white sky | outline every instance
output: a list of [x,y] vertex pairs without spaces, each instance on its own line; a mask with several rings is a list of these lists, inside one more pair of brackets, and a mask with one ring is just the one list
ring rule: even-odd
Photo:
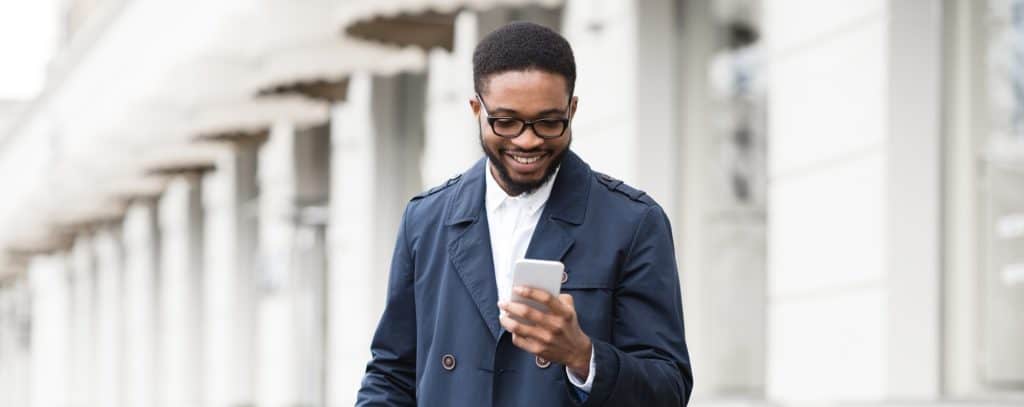
[[8,99],[23,100],[30,99],[38,94],[44,84],[46,68],[57,42],[57,25],[59,18],[57,7],[57,0],[0,0],[0,100]]

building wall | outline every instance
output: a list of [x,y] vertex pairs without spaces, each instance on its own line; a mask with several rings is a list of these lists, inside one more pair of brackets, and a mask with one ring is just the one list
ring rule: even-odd
[[[769,115],[768,302],[768,340],[767,397],[785,400],[877,400],[884,396],[885,332],[885,195],[887,121],[886,64],[887,6],[883,1],[860,2],[770,1],[765,4],[765,34],[767,45]],[[856,386],[823,371],[857,379]]]

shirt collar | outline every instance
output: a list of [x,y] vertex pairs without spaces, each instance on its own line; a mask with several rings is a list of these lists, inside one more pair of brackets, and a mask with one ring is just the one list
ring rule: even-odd
[[492,165],[489,161],[485,166],[485,203],[488,213],[492,213],[498,209],[501,205],[507,201],[517,201],[525,206],[530,215],[541,209],[547,201],[551,194],[554,181],[557,177],[560,167],[556,168],[554,173],[547,181],[534,191],[527,194],[525,193],[515,197],[509,196],[500,186],[495,179],[491,169]]

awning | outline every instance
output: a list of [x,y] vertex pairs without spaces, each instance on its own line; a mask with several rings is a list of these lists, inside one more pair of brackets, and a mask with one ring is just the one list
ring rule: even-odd
[[339,11],[339,21],[345,33],[352,37],[402,46],[417,46],[424,49],[439,47],[452,51],[454,44],[454,28],[456,15],[463,10],[484,11],[499,7],[513,8],[531,6],[554,8],[562,5],[564,0],[372,0],[347,2]]
[[348,78],[352,73],[361,71],[381,75],[391,75],[403,72],[419,72],[425,68],[426,60],[424,53],[420,50],[412,48],[399,48],[346,39],[332,39],[324,41],[291,47],[283,51],[266,56],[262,67],[250,87],[257,96],[300,95],[319,101],[336,102],[343,101],[347,93]]
[[144,174],[151,177],[162,177],[185,173],[202,173],[215,170],[217,159],[221,149],[220,147],[206,143],[197,143],[166,148],[157,153],[144,158],[140,166]]

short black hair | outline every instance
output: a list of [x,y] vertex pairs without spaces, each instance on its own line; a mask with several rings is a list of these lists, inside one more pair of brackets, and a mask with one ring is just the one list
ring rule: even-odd
[[479,94],[483,95],[488,77],[497,73],[535,69],[563,76],[566,81],[569,95],[573,95],[576,76],[576,66],[572,50],[568,41],[554,30],[541,25],[529,22],[512,22],[497,29],[485,36],[476,47],[473,56],[473,70],[474,90]]

